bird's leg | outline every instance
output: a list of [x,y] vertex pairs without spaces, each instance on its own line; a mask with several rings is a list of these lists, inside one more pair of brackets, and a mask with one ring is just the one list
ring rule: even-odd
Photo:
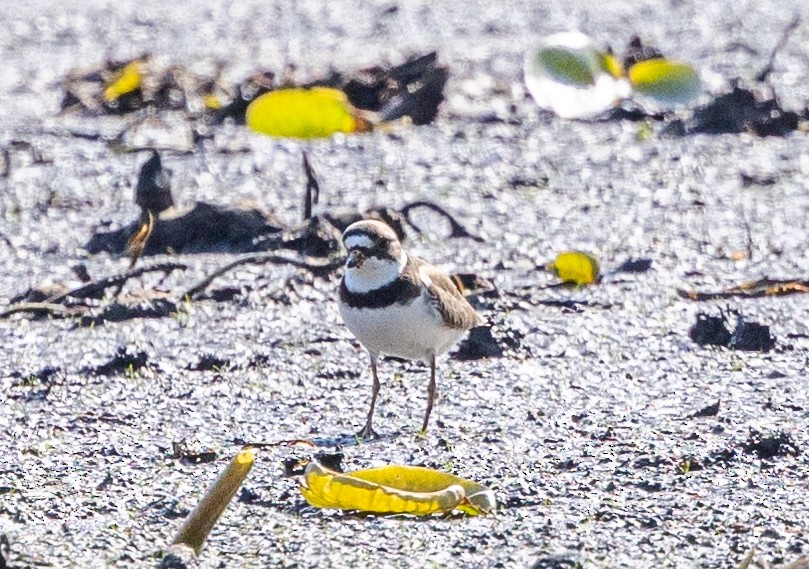
[[436,358],[434,354],[430,354],[430,380],[428,386],[428,393],[427,406],[423,423],[422,429],[420,433],[422,436],[426,435],[427,428],[437,390],[436,385]]
[[366,422],[364,426],[356,435],[361,441],[367,438],[379,438],[372,426],[372,422],[377,396],[380,389],[380,383],[378,379],[377,366],[377,358],[376,354],[370,354],[371,367],[373,379],[372,388],[372,394],[370,406],[368,413]]

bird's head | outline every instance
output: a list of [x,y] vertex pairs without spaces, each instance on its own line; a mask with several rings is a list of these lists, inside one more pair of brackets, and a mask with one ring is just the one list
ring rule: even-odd
[[343,235],[343,243],[348,252],[345,280],[346,286],[353,292],[366,292],[380,288],[390,283],[400,275],[407,263],[407,256],[395,232],[387,225],[379,221],[371,220],[363,220],[348,226]]

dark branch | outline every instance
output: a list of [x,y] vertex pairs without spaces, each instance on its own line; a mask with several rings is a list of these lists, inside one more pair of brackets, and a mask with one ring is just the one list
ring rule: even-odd
[[296,259],[272,253],[258,253],[242,257],[216,270],[184,293],[180,300],[193,299],[207,288],[217,278],[242,265],[251,264],[260,265],[269,263],[274,264],[288,264],[300,268],[308,270],[314,274],[324,276],[332,272],[341,266],[344,260],[342,257],[335,257],[322,261],[316,261],[305,258]]
[[740,285],[728,288],[721,291],[709,292],[690,291],[678,288],[677,292],[680,297],[696,301],[702,301],[732,298],[756,298],[774,296],[783,296],[801,293],[809,293],[809,280],[792,280],[772,279],[765,277],[758,280],[744,283]]
[[4,319],[16,313],[31,313],[35,314],[44,313],[57,314],[61,316],[70,316],[76,314],[76,310],[61,304],[57,304],[50,302],[20,302],[10,306],[4,311],[0,313],[0,319]]
[[175,270],[184,270],[188,268],[185,264],[169,262],[155,265],[144,266],[130,270],[122,274],[105,278],[99,281],[89,283],[76,289],[50,297],[46,302],[54,304],[60,304],[69,298],[78,299],[91,298],[95,298],[109,288],[116,287],[128,281],[129,279],[136,278],[144,274],[156,272],[162,272],[168,274]]
[[469,238],[480,243],[484,241],[481,237],[473,235],[464,227],[449,213],[441,207],[434,203],[426,201],[415,201],[403,207],[400,211],[410,225],[420,233],[424,233],[418,225],[414,223],[410,217],[410,210],[421,207],[430,209],[438,213],[450,222],[451,229],[451,233],[448,238]]
[[758,82],[762,82],[766,81],[768,77],[774,69],[774,62],[777,55],[787,42],[790,36],[799,25],[801,20],[800,16],[795,15],[793,19],[782,34],[778,42],[772,51],[767,65],[757,74],[756,79]]
[[317,204],[319,200],[320,188],[316,173],[310,163],[306,152],[304,150],[303,155],[303,165],[307,180],[304,202],[304,221],[310,220],[312,216],[313,204]]

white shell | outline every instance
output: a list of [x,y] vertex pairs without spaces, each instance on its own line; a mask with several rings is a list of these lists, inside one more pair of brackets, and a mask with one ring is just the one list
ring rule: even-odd
[[[562,118],[586,118],[598,115],[608,109],[621,99],[630,96],[631,90],[626,79],[617,79],[602,69],[601,59],[603,52],[591,38],[579,32],[563,32],[543,38],[538,46],[527,53],[524,64],[524,78],[529,91],[537,104],[542,108],[550,110]],[[590,68],[592,82],[584,84],[573,84],[559,79],[555,70],[546,67],[540,56],[545,49],[560,49],[565,51],[571,58],[575,58],[583,67]]]

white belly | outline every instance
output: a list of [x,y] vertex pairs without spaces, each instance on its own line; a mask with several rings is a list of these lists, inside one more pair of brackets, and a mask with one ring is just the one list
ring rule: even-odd
[[409,359],[429,360],[431,355],[440,355],[461,339],[465,331],[448,328],[444,326],[439,313],[427,303],[422,295],[407,306],[396,304],[383,308],[352,308],[340,303],[340,313],[347,327],[369,351]]

